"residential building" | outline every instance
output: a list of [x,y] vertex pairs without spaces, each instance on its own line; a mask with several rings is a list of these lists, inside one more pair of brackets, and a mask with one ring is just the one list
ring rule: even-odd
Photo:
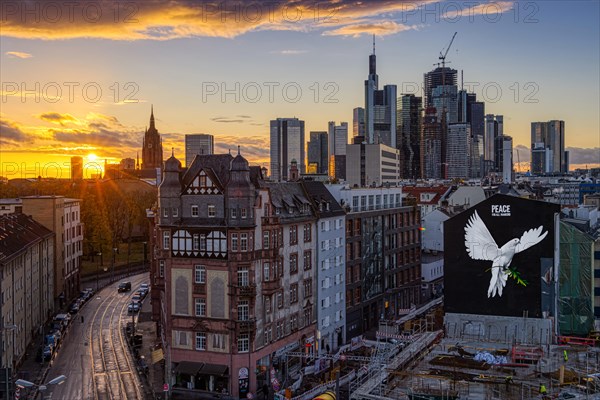
[[[0,339],[2,350],[0,368],[9,368],[14,369],[21,364],[26,354],[26,350],[36,333],[41,333],[45,324],[54,311],[54,233],[28,216],[18,213],[0,216],[0,270],[0,286],[2,294],[0,325],[4,330]],[[5,327],[15,326],[11,331]]]
[[[324,131],[310,131],[310,139],[307,145],[308,159],[308,169],[307,173],[320,174],[328,174],[329,157],[328,142],[328,133]],[[310,170],[314,168],[314,172]]]
[[400,173],[401,163],[399,150],[382,144],[371,144],[362,143],[347,145],[346,158],[346,182],[351,186],[360,186],[358,187],[387,185],[396,186],[400,183]]
[[322,183],[306,181],[301,184],[312,201],[317,218],[316,227],[316,288],[317,328],[318,350],[319,354],[336,353],[340,346],[346,343],[345,337],[346,331],[345,271],[346,262],[345,211]]
[[442,206],[442,201],[451,190],[451,186],[438,185],[436,186],[403,186],[403,192],[406,196],[406,200],[408,204],[412,204],[413,202],[420,207],[420,213],[422,218]]
[[53,255],[54,277],[54,297],[56,309],[63,306],[80,294],[80,267],[83,250],[83,240],[84,228],[81,222],[81,212],[80,199],[66,198],[62,196],[27,196],[22,198],[22,213],[28,215],[55,234]]
[[186,168],[190,166],[194,158],[197,154],[206,155],[214,154],[214,136],[209,134],[185,134],[185,162]]
[[346,218],[346,339],[349,340],[379,326],[380,319],[395,320],[404,310],[421,304],[420,233],[420,212],[417,206],[402,206],[402,188],[381,187],[375,188],[352,188],[342,185],[326,185],[333,195],[347,211]]
[[288,180],[292,161],[294,160],[298,163],[300,175],[306,173],[305,158],[305,140],[304,121],[294,118],[278,118],[275,120],[270,121],[270,156],[271,178],[275,182]]
[[0,216],[2,215],[22,212],[22,200],[18,198],[4,198],[0,200]]
[[179,161],[173,156],[166,161],[164,178],[159,188],[158,207],[151,215],[154,225],[152,280],[153,319],[158,323],[167,357],[168,382],[173,386],[172,393],[190,396],[226,391],[235,397],[246,398],[247,394],[286,376],[296,377],[300,369],[300,361],[285,363],[285,354],[289,351],[313,352],[316,345],[317,239],[316,222],[312,202],[299,182],[265,182],[260,167],[251,167],[239,153],[235,158],[229,154],[197,155],[189,168],[183,171]]

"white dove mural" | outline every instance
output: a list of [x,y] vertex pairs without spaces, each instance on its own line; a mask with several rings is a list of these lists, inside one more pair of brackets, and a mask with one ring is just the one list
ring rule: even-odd
[[475,211],[468,221],[465,227],[465,246],[470,257],[475,260],[479,260],[492,261],[491,274],[491,279],[487,293],[489,298],[496,296],[501,296],[509,276],[513,276],[521,284],[525,285],[528,283],[521,279],[517,271],[509,268],[514,255],[523,251],[541,242],[547,235],[547,231],[542,233],[543,226],[525,231],[521,237],[512,239],[499,248],[490,232],[476,211]]

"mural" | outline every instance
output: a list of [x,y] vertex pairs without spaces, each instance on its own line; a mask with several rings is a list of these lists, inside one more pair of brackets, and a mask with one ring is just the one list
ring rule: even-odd
[[526,287],[528,282],[522,278],[516,267],[511,268],[511,263],[515,254],[522,252],[542,241],[547,235],[548,231],[542,232],[543,226],[525,231],[521,237],[512,239],[499,248],[490,232],[476,211],[469,220],[465,227],[465,246],[470,257],[474,260],[481,260],[492,261],[490,282],[487,293],[487,297],[502,296],[503,290],[507,283],[509,277],[514,278],[518,283]]

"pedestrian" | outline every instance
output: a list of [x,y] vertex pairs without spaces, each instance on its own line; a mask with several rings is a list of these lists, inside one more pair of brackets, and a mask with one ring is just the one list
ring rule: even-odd
[[563,350],[563,355],[565,363],[566,362],[568,362],[568,357],[567,350]]
[[84,323],[84,317],[82,314],[81,319],[81,323]]
[[512,376],[508,376],[505,379],[506,389],[507,393],[510,389],[510,383],[512,383]]
[[539,392],[540,394],[545,395],[547,392],[545,385],[542,383],[540,383]]

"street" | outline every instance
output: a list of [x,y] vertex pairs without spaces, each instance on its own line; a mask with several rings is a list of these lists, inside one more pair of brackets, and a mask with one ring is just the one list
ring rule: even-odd
[[125,278],[133,284],[131,292],[117,293],[118,281],[101,290],[76,314],[61,348],[53,361],[48,373],[47,379],[63,374],[68,377],[65,383],[48,389],[44,394],[44,399],[99,399],[143,399],[140,380],[127,344],[123,328],[133,317],[127,313],[127,306],[130,302],[131,296],[143,282],[148,282],[148,274],[146,273]]

